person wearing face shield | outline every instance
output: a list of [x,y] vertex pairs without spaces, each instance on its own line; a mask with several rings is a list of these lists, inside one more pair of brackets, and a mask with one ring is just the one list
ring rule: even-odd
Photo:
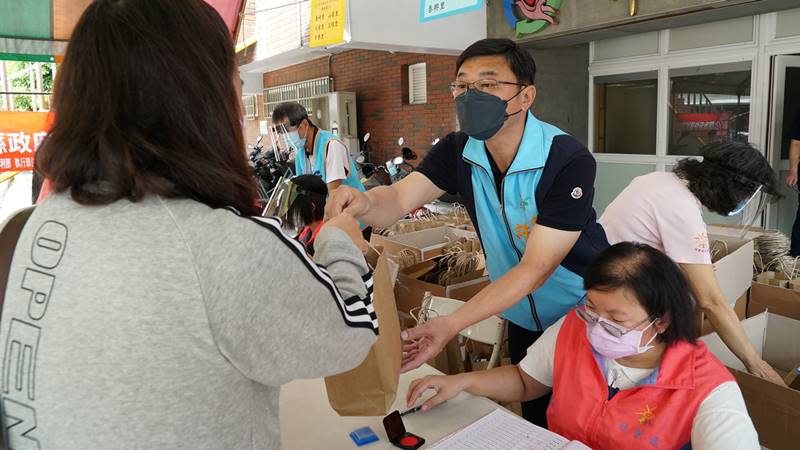
[[[454,83],[450,85],[461,130],[445,137],[431,149],[416,171],[397,183],[362,193],[354,189],[339,189],[328,200],[326,214],[329,218],[345,211],[364,223],[377,227],[388,227],[412,210],[448,193],[460,194],[480,237],[486,256],[491,283],[452,315],[437,317],[416,328],[405,331],[402,336],[406,343],[401,371],[412,370],[437,354],[460,330],[496,314],[509,320],[509,346],[512,362],[517,363],[524,357],[529,346],[551,325],[566,314],[583,294],[583,272],[593,257],[609,245],[592,206],[596,163],[590,152],[578,141],[561,130],[536,118],[531,111],[537,92],[534,84],[536,65],[531,55],[509,39],[485,39],[472,44],[457,59]],[[522,405],[525,418],[541,426],[546,426],[547,397]]]
[[691,289],[683,271],[663,253],[645,244],[625,242],[613,246],[599,255],[585,272],[586,295],[578,306],[548,329],[532,346],[520,364],[449,376],[429,376],[412,382],[407,393],[407,406],[412,407],[428,389],[437,392],[423,403],[422,409],[426,410],[454,397],[463,391],[505,402],[530,400],[553,392],[547,415],[550,429],[570,440],[579,441],[595,450],[637,449],[760,450],[758,435],[750,418],[739,386],[727,368],[698,339],[698,317]]
[[686,159],[679,162],[672,172],[655,172],[635,178],[604,211],[600,222],[612,244],[625,241],[642,242],[661,250],[680,266],[687,276],[701,311],[705,313],[724,342],[752,374],[782,384],[782,379],[755,351],[735,313],[723,294],[715,276],[702,208],[736,219],[745,231],[760,216],[766,204],[779,197],[776,176],[765,157],[749,144],[729,141],[709,143],[700,150],[704,160]]
[[354,162],[349,153],[347,146],[332,133],[319,128],[312,123],[305,108],[301,104],[294,102],[286,102],[277,106],[272,114],[273,124],[289,150],[293,150],[295,154],[295,175],[315,175],[321,177],[326,184],[330,193],[342,185],[364,192],[365,189],[358,176],[358,172]]

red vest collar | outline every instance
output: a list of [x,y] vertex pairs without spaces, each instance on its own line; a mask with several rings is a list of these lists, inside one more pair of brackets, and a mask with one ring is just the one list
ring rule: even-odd
[[310,240],[309,242],[313,243],[321,230],[325,222],[324,221],[320,221],[318,225],[314,228],[313,228]]

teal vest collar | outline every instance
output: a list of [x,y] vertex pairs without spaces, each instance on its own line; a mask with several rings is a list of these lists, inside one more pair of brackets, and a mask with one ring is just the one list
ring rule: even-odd
[[[523,136],[513,161],[507,173],[513,173],[544,168],[549,152],[549,145],[552,140],[552,136],[547,143],[541,122],[530,112],[528,112]],[[485,142],[469,138],[463,152],[463,158],[469,162],[483,167],[488,173],[492,173],[487,153]]]
[[[483,141],[469,139],[464,149],[463,159],[472,165],[471,178],[475,207],[475,215],[485,253],[490,280],[497,280],[519,263],[525,251],[528,237],[538,215],[536,193],[555,137],[565,133],[555,127],[540,121],[528,112],[525,130],[519,148],[498,192],[489,161],[487,150]],[[560,265],[533,295],[527,295],[500,315],[517,325],[530,330],[543,330],[552,324],[573,307],[583,294],[583,278]]]
[[[295,175],[306,175],[310,174],[320,176],[323,180],[327,180],[326,173],[326,151],[328,143],[333,139],[337,139],[335,135],[327,131],[317,129],[312,144],[313,162],[309,168],[305,149],[303,149],[300,155],[296,155],[295,160]],[[352,158],[349,158],[348,167],[348,175],[343,184],[359,190],[363,192],[365,189],[358,177],[358,170]],[[306,145],[310,144],[306,141]]]

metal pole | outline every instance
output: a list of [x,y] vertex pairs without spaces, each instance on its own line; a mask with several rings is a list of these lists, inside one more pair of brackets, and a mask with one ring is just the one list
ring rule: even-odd
[[2,84],[3,91],[4,93],[2,97],[3,101],[3,110],[8,111],[12,111],[13,107],[11,103],[11,98],[8,93],[10,90],[8,86],[8,79],[7,72],[6,61],[0,61],[0,81]]
[[297,16],[299,35],[299,43],[298,48],[302,48],[303,46],[303,32],[302,15],[301,2],[297,2]]
[[[37,87],[36,89],[40,92],[44,92],[43,77],[41,67],[43,63],[34,63]],[[37,106],[36,110],[40,111],[44,109],[44,96],[36,96],[35,99],[37,99]]]
[[[32,65],[28,67],[28,76],[30,85],[29,92],[36,92],[36,85],[35,68],[37,63],[31,63]],[[33,111],[38,111],[36,96],[31,94],[30,96],[31,100],[31,107]]]

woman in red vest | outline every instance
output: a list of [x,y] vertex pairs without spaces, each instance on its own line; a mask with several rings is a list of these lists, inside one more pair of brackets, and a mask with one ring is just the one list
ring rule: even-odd
[[761,449],[738,385],[726,368],[697,338],[697,315],[690,288],[681,270],[666,255],[644,244],[620,243],[603,252],[587,270],[584,277],[587,294],[575,309],[548,329],[528,350],[527,356],[517,365],[445,377],[433,376],[414,381],[408,390],[407,401],[410,407],[429,388],[438,392],[423,405],[423,411],[453,397],[462,391],[503,401],[529,401],[544,395],[552,389],[552,398],[547,415],[550,429],[569,439],[580,441],[594,449]]
[[308,253],[314,255],[314,242],[323,224],[324,214],[327,192],[327,186],[320,176],[312,175],[301,175],[291,179],[290,200],[290,205],[286,214],[280,216],[285,218],[287,227],[297,231],[296,238],[305,246]]

